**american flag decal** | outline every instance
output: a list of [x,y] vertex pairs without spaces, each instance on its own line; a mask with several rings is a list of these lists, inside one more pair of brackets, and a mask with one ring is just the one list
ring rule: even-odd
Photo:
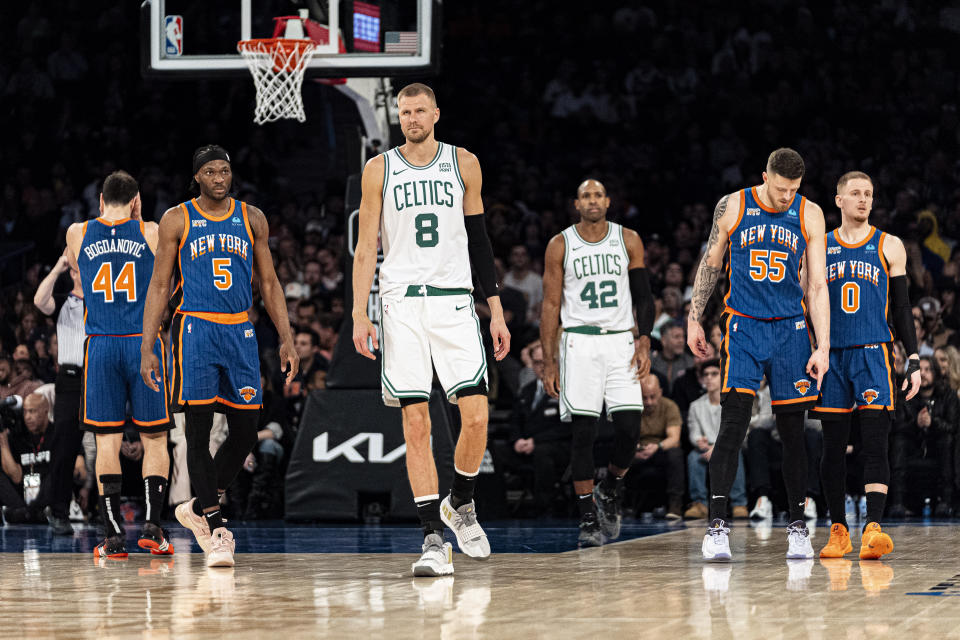
[[400,32],[394,31],[387,31],[384,35],[384,51],[387,53],[402,53],[417,54],[419,46],[419,40],[418,33],[405,31]]

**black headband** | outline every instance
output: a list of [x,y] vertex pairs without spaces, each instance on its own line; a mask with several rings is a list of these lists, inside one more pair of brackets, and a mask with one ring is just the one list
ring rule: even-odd
[[225,149],[217,145],[208,145],[198,149],[194,154],[193,159],[193,173],[196,174],[202,166],[211,161],[218,160],[224,160],[229,163],[231,159]]

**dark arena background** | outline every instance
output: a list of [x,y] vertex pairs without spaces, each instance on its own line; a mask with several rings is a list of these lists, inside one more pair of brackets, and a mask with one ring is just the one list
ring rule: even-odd
[[[0,611],[5,637],[143,639],[388,636],[392,638],[947,638],[960,636],[960,559],[953,548],[960,516],[960,156],[959,2],[616,1],[595,3],[413,0],[147,0],[143,3],[68,0],[0,5],[0,571]],[[728,356],[723,273],[700,318],[710,355],[693,354],[687,346],[688,316],[718,200],[764,182],[768,155],[785,146],[804,158],[800,195],[822,207],[826,233],[841,226],[837,180],[850,170],[868,173],[873,191],[869,224],[901,239],[923,383],[916,399],[897,392],[885,446],[890,485],[881,522],[896,546],[879,560],[857,557],[866,518],[863,430],[855,417],[846,454],[845,513],[854,550],[841,558],[820,558],[834,522],[822,485],[823,424],[811,414],[805,418],[806,522],[815,557],[785,559],[789,507],[781,467],[792,463],[774,425],[769,391],[757,393],[735,483],[728,563],[705,563],[700,548],[708,522],[709,457],[720,423],[719,394],[705,372]],[[109,517],[98,494],[95,437],[79,435],[81,378],[86,379],[82,328],[64,326],[69,309],[81,313],[65,251],[69,226],[99,217],[104,178],[120,169],[136,178],[145,224],[200,193],[192,188],[194,150],[210,143],[225,148],[234,174],[229,196],[262,209],[269,227],[269,248],[288,314],[300,371],[290,382],[281,370],[281,339],[254,278],[249,318],[258,344],[263,393],[256,444],[221,499],[221,512],[236,541],[235,567],[209,569],[194,534],[178,522],[174,509],[192,498],[183,414],[177,414],[167,443],[171,466],[158,517],[175,554],[153,556],[134,536],[147,516],[143,442],[131,417],[122,427],[120,512],[128,557],[95,555]],[[495,360],[488,301],[476,287],[472,295],[487,358],[489,425],[473,498],[493,554],[480,563],[453,548],[454,574],[413,577],[423,538],[409,479],[401,411],[381,401],[381,362],[363,359],[354,350],[352,310],[365,308],[378,333],[382,314],[378,278],[366,300],[354,301],[352,282],[364,164],[403,142],[396,93],[414,81],[433,88],[439,110],[435,138],[475,154],[482,170],[482,204],[511,345],[506,358]],[[652,372],[641,380],[644,406],[634,458],[618,492],[623,518],[619,536],[597,547],[578,543],[580,512],[571,469],[572,428],[545,390],[540,332],[546,245],[579,218],[578,187],[589,177],[602,183],[610,200],[606,219],[640,235],[653,303]],[[286,35],[303,16],[304,37],[319,49],[305,64],[302,87],[261,53],[261,96],[237,42]],[[461,416],[435,377],[428,408],[441,499],[451,492]],[[596,477],[605,477],[617,440],[614,423],[601,416],[593,449]],[[890,377],[899,391],[909,369],[899,334],[890,345]],[[211,454],[229,437],[226,421],[217,413],[210,438]],[[162,326],[167,373],[172,375],[169,309]],[[303,109],[303,120],[269,109],[284,100]],[[93,390],[107,398],[127,392],[122,386]]]

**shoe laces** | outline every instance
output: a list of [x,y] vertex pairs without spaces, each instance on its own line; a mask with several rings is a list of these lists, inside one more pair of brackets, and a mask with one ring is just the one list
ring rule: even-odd
[[422,549],[422,553],[433,552],[441,552],[443,548],[444,544],[443,538],[436,534],[432,534],[425,537]]
[[456,516],[455,524],[458,528],[462,528],[467,539],[473,539],[479,537],[483,534],[482,528],[478,524],[477,518],[473,502],[461,506],[455,510]]
[[803,522],[795,522],[788,525],[787,530],[789,540],[794,543],[801,544],[808,538],[809,531]]
[[724,521],[715,521],[708,527],[707,532],[712,538],[715,543],[719,542],[724,537],[729,534],[730,528],[725,526]]

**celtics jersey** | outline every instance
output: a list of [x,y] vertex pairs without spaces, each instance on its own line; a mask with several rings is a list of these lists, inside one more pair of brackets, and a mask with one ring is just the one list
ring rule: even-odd
[[381,239],[384,257],[379,276],[380,294],[389,294],[416,284],[448,289],[473,289],[463,211],[464,187],[457,162],[456,147],[439,142],[436,154],[431,162],[424,166],[411,165],[396,147],[385,153],[381,224]]
[[609,331],[629,331],[634,325],[632,309],[633,305],[629,285],[628,269],[629,259],[623,238],[622,225],[607,221],[607,233],[603,239],[595,243],[588,242],[579,235],[575,225],[563,230],[565,246],[564,265],[563,298],[561,306],[561,323],[564,329],[575,327],[590,326]]

